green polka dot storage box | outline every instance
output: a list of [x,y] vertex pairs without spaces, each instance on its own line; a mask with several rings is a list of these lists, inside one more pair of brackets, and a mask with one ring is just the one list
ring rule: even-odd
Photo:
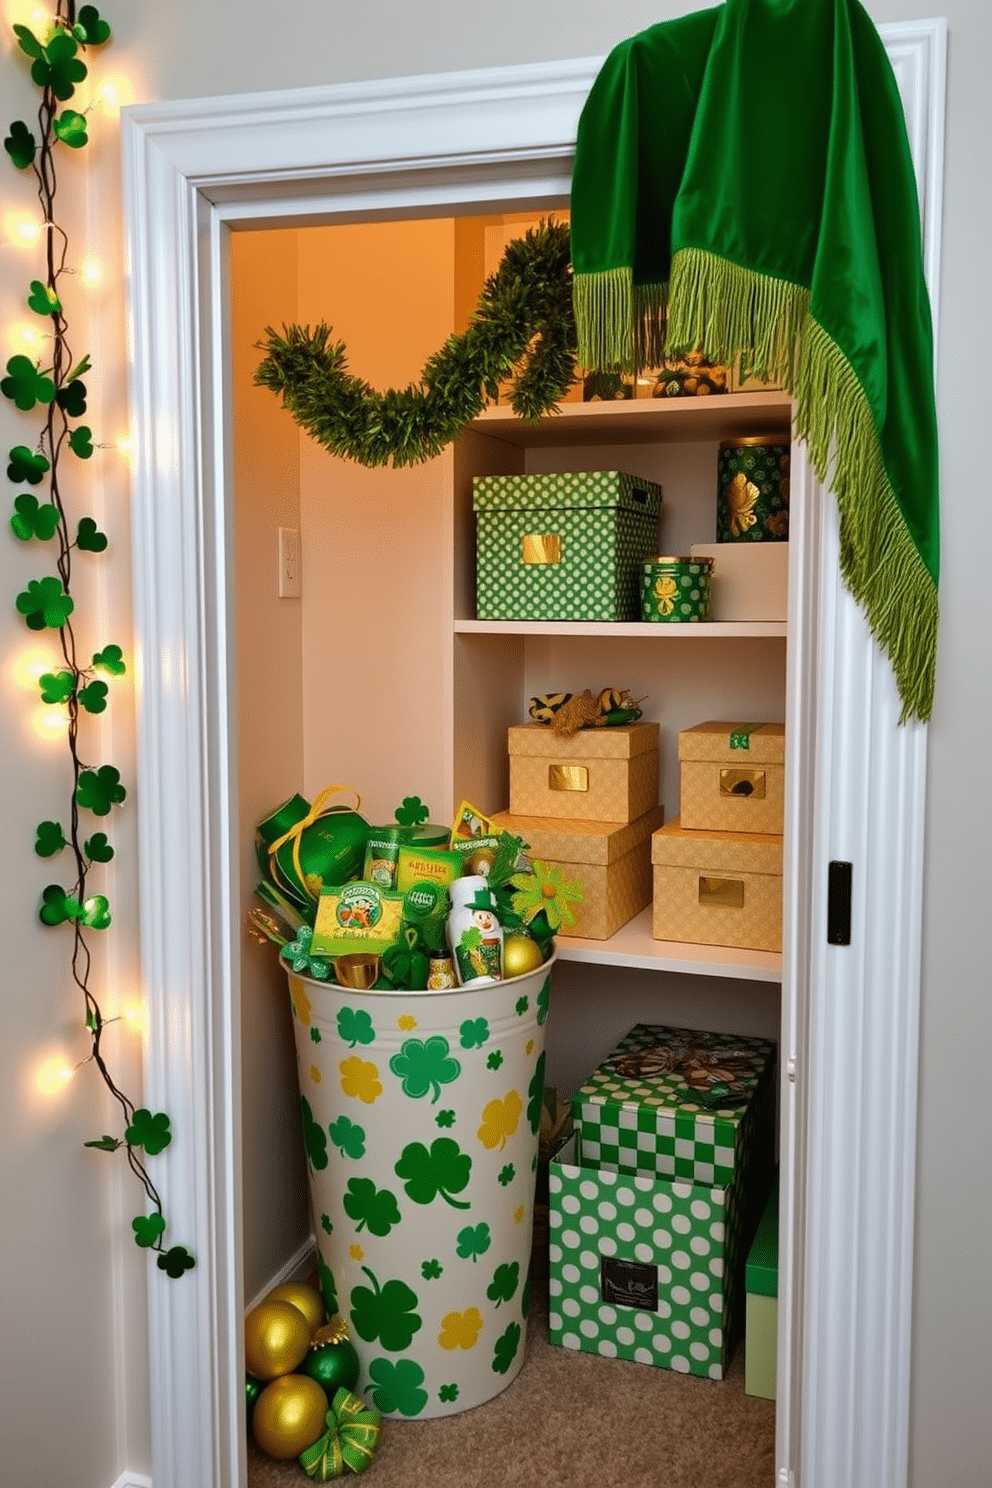
[[764,1040],[637,1025],[573,1098],[574,1143],[552,1161],[549,1179],[549,1340],[557,1345],[718,1379],[724,1375],[743,1324],[744,1262],[770,1184],[774,1158],[774,1044]]
[[472,495],[476,514],[477,618],[506,619],[634,621],[640,616],[640,566],[656,551],[663,490],[657,484],[616,471],[584,472],[475,477]]

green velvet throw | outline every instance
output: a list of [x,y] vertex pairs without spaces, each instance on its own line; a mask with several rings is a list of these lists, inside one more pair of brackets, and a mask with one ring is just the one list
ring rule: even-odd
[[898,89],[881,38],[858,0],[726,0],[726,4],[654,26],[615,48],[601,69],[580,117],[572,184],[572,255],[580,363],[589,369],[642,367],[699,349],[706,357],[784,386],[795,398],[796,434],[807,441],[811,464],[839,502],[842,574],[894,668],[905,719],[931,716],[938,612],[938,476],[932,333],[915,178]]

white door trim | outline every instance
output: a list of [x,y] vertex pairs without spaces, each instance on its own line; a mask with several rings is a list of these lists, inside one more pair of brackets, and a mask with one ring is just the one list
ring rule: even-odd
[[[195,1250],[198,1267],[177,1283],[149,1270],[154,1488],[236,1488],[244,1482],[240,1100],[235,730],[232,725],[230,428],[226,330],[227,235],[231,227],[499,207],[501,203],[551,204],[567,194],[576,121],[601,59],[578,61],[145,106],[125,111],[122,123],[134,425],[138,440],[132,513],[139,720],[139,860],[143,973],[149,1009],[145,1101],[171,1113],[176,1139],[155,1170],[174,1238]],[[823,864],[797,862],[788,931],[796,972],[810,960],[809,1043],[793,974],[783,1046],[799,1050],[800,1078],[785,1094],[804,1103],[805,1121],[790,1124],[788,1208],[797,1210],[794,1234],[818,1239],[796,1251],[784,1300],[791,1344],[780,1391],[779,1461],[806,1487],[901,1488],[906,1476],[874,1475],[874,1463],[905,1464],[915,1124],[924,729],[895,730],[888,676],[826,553],[789,647],[816,658],[817,699],[802,702],[814,735],[792,728],[791,775],[818,813],[805,852],[855,855],[904,907],[905,955],[890,973],[888,1002],[872,994],[868,1025],[875,1062],[850,1060],[852,1020],[829,1017],[844,971],[815,949]],[[861,1331],[824,1306],[844,1266],[844,1282],[863,1305],[870,1285],[886,1408],[828,1415],[849,1393]],[[943,22],[896,29],[908,56],[930,59],[909,74],[931,81],[907,100],[907,113],[926,113],[928,204],[939,204],[940,119],[934,78],[942,68]],[[853,801],[853,823],[865,829],[863,767],[868,767],[879,832],[900,824],[897,849],[839,831]],[[890,965],[889,915],[872,912],[858,968]],[[868,1091],[883,1127],[868,1163],[851,1161]],[[824,1464],[850,1459],[856,1432],[872,1476],[829,1475]],[[854,732],[840,704],[854,676],[859,678]],[[800,1374],[817,1385],[789,1399]],[[834,1121],[838,1099],[851,1121]]]

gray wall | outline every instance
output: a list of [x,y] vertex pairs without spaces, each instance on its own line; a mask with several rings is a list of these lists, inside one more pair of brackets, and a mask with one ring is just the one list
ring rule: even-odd
[[[992,1039],[989,942],[982,901],[989,808],[980,784],[992,721],[989,681],[990,627],[985,593],[987,348],[992,344],[992,304],[985,269],[990,238],[988,94],[992,11],[986,0],[945,0],[950,29],[940,356],[944,559],[938,688],[931,738],[926,881],[914,1324],[911,1488],[975,1488],[992,1481],[988,1360],[992,1321],[992,1200],[988,1178],[984,1064]],[[143,1297],[148,1264],[129,1242],[129,1219],[140,1207],[119,1162],[80,1147],[113,1121],[87,1068],[56,1098],[40,1099],[31,1084],[32,1071],[52,1044],[82,1058],[81,1010],[65,974],[65,939],[34,922],[38,889],[57,875],[32,853],[34,825],[59,811],[66,787],[63,755],[32,732],[29,699],[13,673],[30,637],[13,611],[13,595],[48,566],[10,536],[0,539],[0,573],[8,602],[0,607],[5,917],[2,1160],[3,1321],[19,1345],[0,1394],[0,1431],[7,1488],[70,1480],[80,1488],[109,1488],[124,1470],[148,1471],[148,1416]],[[349,7],[288,0],[275,9],[255,3],[132,0],[106,9],[116,37],[98,67],[130,76],[136,102],[600,54],[633,31],[692,7],[669,0],[619,0],[611,6],[508,0],[490,11],[453,0],[418,6],[384,0]],[[113,437],[124,422],[125,326],[122,307],[116,126],[96,114],[90,127],[97,144],[65,166],[65,196],[75,240],[100,253],[108,273],[102,287],[74,307],[75,345],[94,351],[94,425],[98,438]],[[78,567],[94,578],[84,606],[94,645],[129,638],[129,566],[125,470],[112,452],[100,452],[79,493],[85,509],[103,517],[113,541],[106,559]],[[136,931],[134,812],[126,805],[113,824],[120,868],[111,885],[115,917],[102,968],[108,1003],[135,990]],[[27,284],[39,271],[30,254],[0,253],[0,325],[22,317]],[[94,728],[92,751],[128,773],[133,761],[127,701]],[[3,91],[9,119],[30,117],[36,98],[8,44]],[[926,17],[934,8],[917,0],[871,0],[867,8],[878,22]],[[3,448],[33,439],[36,425],[4,404],[0,411]],[[31,206],[29,183],[5,167],[2,205]],[[118,1034],[119,1069],[134,1090],[138,1053]]]

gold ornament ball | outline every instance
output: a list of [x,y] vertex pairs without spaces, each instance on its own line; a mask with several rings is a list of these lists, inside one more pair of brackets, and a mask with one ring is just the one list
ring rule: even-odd
[[299,1308],[284,1300],[264,1300],[249,1312],[245,1320],[245,1361],[248,1372],[260,1380],[270,1380],[293,1371],[305,1355],[309,1346],[311,1331],[308,1321]]
[[265,1301],[281,1300],[288,1302],[302,1312],[307,1321],[312,1333],[322,1326],[325,1314],[323,1300],[320,1294],[314,1287],[302,1282],[287,1282],[274,1287],[265,1297]]
[[503,952],[503,971],[507,978],[523,975],[536,969],[543,963],[544,957],[538,944],[528,936],[516,932],[505,937]]
[[286,1460],[297,1457],[315,1442],[325,1431],[325,1418],[329,1408],[327,1396],[322,1387],[310,1377],[290,1373],[272,1380],[261,1393],[255,1406],[252,1421],[253,1434],[261,1450],[273,1459]]

